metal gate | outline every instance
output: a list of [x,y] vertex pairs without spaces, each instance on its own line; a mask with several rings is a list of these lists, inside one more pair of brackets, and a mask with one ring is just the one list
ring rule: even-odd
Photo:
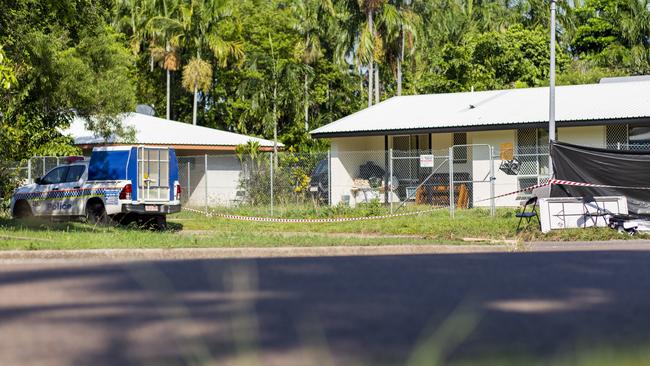
[[493,146],[486,144],[466,144],[464,145],[455,145],[449,148],[449,158],[451,163],[449,166],[449,175],[450,187],[449,191],[450,213],[453,218],[456,208],[489,207],[491,215],[495,215],[494,185],[495,184]]
[[398,210],[408,203],[444,207],[449,205],[447,191],[449,186],[448,173],[449,160],[446,151],[417,150],[404,151],[389,149],[389,181],[388,187],[391,213]]
[[139,146],[137,150],[138,152],[138,199],[145,201],[168,201],[170,197],[169,172],[169,148],[156,148]]

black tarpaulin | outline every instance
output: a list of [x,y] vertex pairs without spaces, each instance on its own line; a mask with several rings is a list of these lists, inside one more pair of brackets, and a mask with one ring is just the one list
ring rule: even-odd
[[[650,186],[650,152],[640,152],[602,149],[581,146],[558,142],[551,142],[551,152],[554,175],[556,179],[588,183],[634,187]],[[551,189],[551,197],[615,196],[627,196],[629,213],[650,214],[650,190],[587,187],[563,185],[554,185]]]

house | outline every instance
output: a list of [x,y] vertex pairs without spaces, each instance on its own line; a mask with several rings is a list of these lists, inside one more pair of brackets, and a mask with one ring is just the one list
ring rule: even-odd
[[[530,186],[548,178],[548,140],[549,88],[534,88],[406,96],[395,97],[311,131],[313,138],[327,138],[331,143],[331,204],[337,204],[355,195],[355,179],[359,177],[361,164],[370,161],[390,172],[403,189],[394,198],[378,197],[385,201],[412,199],[414,190],[430,173],[439,182],[446,176],[449,181],[451,167],[454,180],[465,182],[471,192],[469,205],[487,205],[486,198]],[[650,80],[646,78],[613,78],[597,84],[556,87],[556,138],[560,141],[589,146],[625,149],[645,149],[650,142]],[[500,148],[508,149],[521,164],[516,174],[498,169],[503,159],[509,160],[508,153]],[[513,206],[518,203],[516,195],[496,199],[496,206]],[[423,167],[417,157],[425,154],[433,154],[434,168]],[[494,161],[494,193],[489,189],[490,159]],[[453,145],[453,163],[449,166],[450,149]]]
[[[133,144],[174,147],[179,161],[179,179],[183,189],[183,203],[192,206],[203,206],[207,203],[212,205],[228,204],[236,198],[242,166],[235,153],[236,146],[252,141],[259,143],[261,151],[273,151],[273,141],[165,119],[139,113],[130,113],[123,116],[122,123],[125,128],[132,128],[135,133]],[[86,156],[94,146],[120,145],[117,139],[111,138],[108,142],[86,129],[86,122],[80,118],[75,118],[68,129],[62,132],[72,137],[76,145],[82,148]],[[284,146],[278,142],[278,147]]]

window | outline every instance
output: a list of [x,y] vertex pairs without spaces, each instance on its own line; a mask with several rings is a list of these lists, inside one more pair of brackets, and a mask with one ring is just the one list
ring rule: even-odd
[[[454,148],[453,153],[454,159],[454,163],[466,163],[468,155],[468,146]],[[467,133],[453,133],[453,146],[460,145],[467,145]]]
[[418,146],[417,146],[420,151],[425,150],[430,150],[431,148],[430,143],[429,134],[422,134],[417,136],[418,140]]
[[73,165],[69,167],[66,177],[65,182],[76,182],[80,180],[85,170],[85,166],[83,165]]
[[606,127],[606,148],[615,149],[620,149],[627,145],[628,141],[628,134],[627,125],[610,125]]
[[650,144],[650,127],[629,127],[629,143],[632,145],[646,145]]
[[549,138],[547,129],[525,128],[517,130],[517,143],[516,156],[520,162],[520,167],[518,181],[520,189],[540,183],[549,175],[548,164],[548,144]]
[[64,182],[68,171],[69,166],[62,166],[64,167],[59,167],[52,170],[44,176],[41,180],[41,184],[45,185],[46,184],[56,184]]
[[402,136],[393,136],[393,150],[398,151],[403,151],[405,152],[410,151],[411,147],[410,140],[410,136],[404,135]]
[[642,126],[618,125],[610,125],[606,127],[606,148],[622,150],[633,150],[646,151],[650,150],[650,127]]

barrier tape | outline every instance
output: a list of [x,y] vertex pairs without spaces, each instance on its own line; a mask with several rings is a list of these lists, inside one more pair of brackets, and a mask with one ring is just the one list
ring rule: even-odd
[[[354,217],[311,219],[276,218],[270,217],[260,217],[212,213],[183,207],[184,210],[201,214],[205,214],[208,218],[214,216],[226,219],[244,221],[267,222],[296,223],[321,223],[344,222],[383,219],[415,215],[436,211],[445,208],[442,207],[426,210],[396,214],[361,217]],[[638,187],[596,184],[554,179],[549,179],[548,182],[538,184],[507,193],[476,201],[474,203],[482,202],[507,196],[551,185],[564,185],[590,187],[605,188],[630,189],[650,190],[650,187]]]
[[565,180],[552,179],[548,182],[551,184],[564,185],[578,186],[593,187],[604,188],[627,189],[650,190],[650,187],[640,186],[623,186],[613,185],[597,184],[578,182],[571,181]]
[[613,185],[597,184],[565,180],[553,179],[549,179],[549,181],[545,183],[542,183],[528,187],[515,191],[484,199],[476,201],[474,202],[476,203],[494,199],[503,197],[543,187],[550,185],[561,185],[578,186],[587,187],[606,188],[625,189],[629,189],[650,190],[650,187],[638,186],[623,186]]
[[508,196],[519,193],[543,187],[550,185],[552,180],[548,180],[550,182],[542,183],[528,187],[511,192],[484,199],[478,200],[479,201],[474,201],[474,203],[482,202],[490,200]]
[[437,208],[412,212],[408,212],[397,214],[382,215],[376,216],[354,217],[325,218],[319,219],[302,219],[284,218],[262,217],[234,215],[215,213],[206,212],[189,208],[182,208],[188,211],[202,214],[206,214],[207,217],[218,217],[226,219],[242,221],[269,222],[292,223],[324,223],[343,222],[360,221],[381,219],[417,215],[444,209],[444,207],[437,207]]

